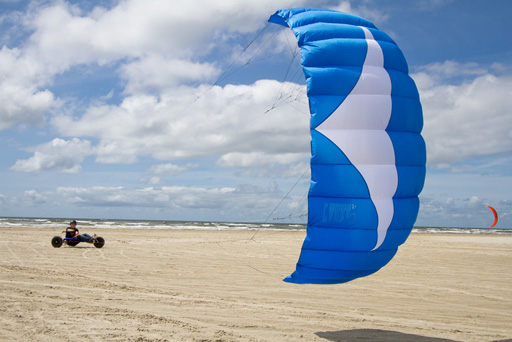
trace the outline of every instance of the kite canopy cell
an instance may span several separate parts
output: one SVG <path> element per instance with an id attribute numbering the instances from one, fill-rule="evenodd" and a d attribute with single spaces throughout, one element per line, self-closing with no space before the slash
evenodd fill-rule
<path id="1" fill-rule="evenodd" d="M 295 35 L 301 51 L 301 62 L 306 79 L 311 117 L 311 184 L 308 196 L 308 219 L 307 234 L 295 271 L 284 281 L 295 283 L 329 284 L 346 282 L 372 274 L 388 263 L 408 237 L 416 219 L 419 207 L 418 196 L 423 187 L 425 176 L 426 151 L 424 141 L 420 134 L 423 125 L 422 110 L 416 85 L 408 74 L 408 67 L 402 52 L 390 37 L 363 18 L 335 11 L 305 8 L 280 10 L 270 17 L 270 22 L 289 27 Z"/>

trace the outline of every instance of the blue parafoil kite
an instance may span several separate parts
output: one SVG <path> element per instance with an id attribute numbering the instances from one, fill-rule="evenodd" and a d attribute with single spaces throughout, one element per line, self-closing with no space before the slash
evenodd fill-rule
<path id="1" fill-rule="evenodd" d="M 280 10 L 270 17 L 270 22 L 290 27 L 297 39 L 301 52 L 301 61 L 306 78 L 311 118 L 311 184 L 308 197 L 309 208 L 307 233 L 295 272 L 284 280 L 293 283 L 333 284 L 346 282 L 372 274 L 387 264 L 410 234 L 419 209 L 419 194 L 423 187 L 425 176 L 426 150 L 424 141 L 420 134 L 423 124 L 421 104 L 415 82 L 408 76 L 408 66 L 401 51 L 390 37 L 363 18 L 335 11 L 302 8 Z"/>

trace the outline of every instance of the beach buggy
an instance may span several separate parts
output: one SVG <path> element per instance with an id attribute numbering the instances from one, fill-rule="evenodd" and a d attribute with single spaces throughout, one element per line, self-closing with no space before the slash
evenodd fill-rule
<path id="1" fill-rule="evenodd" d="M 67 238 L 69 237 L 54 236 L 51 241 L 51 243 L 54 248 L 58 248 L 60 247 L 65 243 L 69 246 L 73 247 L 80 243 L 80 242 L 91 243 L 97 248 L 101 248 L 104 246 L 105 242 L 104 238 L 100 236 L 95 236 L 92 242 L 82 241 L 78 240 L 77 237 Z"/>
<path id="2" fill-rule="evenodd" d="M 60 236 L 54 236 L 51 241 L 52 246 L 55 248 L 59 248 L 65 243 L 69 246 L 73 247 L 80 243 L 80 242 L 91 243 L 97 248 L 101 248 L 105 245 L 105 241 L 102 237 L 94 235 L 95 236 L 91 236 L 87 234 L 80 234 L 76 226 L 76 221 L 72 221 L 67 229 L 62 233 L 66 233 L 64 239 Z"/>

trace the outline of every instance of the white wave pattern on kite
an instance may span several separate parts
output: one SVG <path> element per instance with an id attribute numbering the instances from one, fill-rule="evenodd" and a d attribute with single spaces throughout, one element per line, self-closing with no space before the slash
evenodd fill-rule
<path id="1" fill-rule="evenodd" d="M 368 48 L 366 57 L 359 80 L 351 92 L 338 108 L 322 123 L 315 129 L 339 147 L 364 178 L 369 190 L 370 196 L 378 214 L 377 241 L 372 251 L 378 249 L 384 241 L 394 214 L 393 198 L 398 185 L 398 176 L 395 161 L 395 154 L 392 142 L 388 134 L 385 130 L 391 116 L 391 81 L 388 73 L 384 68 L 384 56 L 381 48 L 367 28 L 361 27 L 364 31 Z"/>

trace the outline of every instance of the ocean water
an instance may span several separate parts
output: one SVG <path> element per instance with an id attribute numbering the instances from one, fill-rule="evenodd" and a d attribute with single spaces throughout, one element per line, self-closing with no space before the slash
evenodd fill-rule
<path id="1" fill-rule="evenodd" d="M 270 223 L 253 223 L 231 222 L 212 222 L 190 221 L 139 220 L 77 219 L 79 229 L 95 228 L 110 229 L 178 229 L 205 230 L 258 230 L 281 231 L 306 231 L 306 224 Z M 68 226 L 70 220 L 59 218 L 34 218 L 12 217 L 0 217 L 0 227 L 64 229 Z M 474 234 L 489 234 L 512 235 L 512 229 L 476 228 L 422 227 L 414 227 L 412 233 L 431 233 Z"/>
<path id="2" fill-rule="evenodd" d="M 218 222 L 186 221 L 139 220 L 88 219 L 76 219 L 78 229 L 94 228 L 111 229 L 175 229 L 206 230 L 270 230 L 274 231 L 279 230 L 291 231 L 296 230 L 296 231 L 305 230 L 306 226 L 301 224 L 285 224 L 263 223 Z M 70 219 L 52 218 L 42 218 L 0 217 L 0 227 L 39 228 L 62 228 L 64 229 L 69 226 Z"/>

